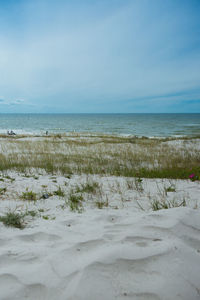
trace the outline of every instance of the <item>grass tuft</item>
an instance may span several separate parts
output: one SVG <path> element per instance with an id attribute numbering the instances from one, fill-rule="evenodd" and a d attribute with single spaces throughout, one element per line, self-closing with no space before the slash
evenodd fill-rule
<path id="1" fill-rule="evenodd" d="M 75 192 L 78 193 L 96 193 L 97 191 L 100 187 L 99 183 L 95 181 L 87 181 L 86 183 L 82 184 L 79 186 L 77 184 Z"/>
<path id="2" fill-rule="evenodd" d="M 176 190 L 175 186 L 170 185 L 172 186 L 166 187 L 164 188 L 165 192 L 166 196 L 168 192 L 176 192 Z"/>
<path id="3" fill-rule="evenodd" d="M 3 222 L 4 225 L 7 226 L 13 227 L 21 229 L 25 228 L 24 227 L 24 215 L 22 214 L 17 213 L 13 212 L 7 212 L 9 213 L 5 213 L 7 214 L 3 216 L 0 216 L 0 221 Z"/>
<path id="4" fill-rule="evenodd" d="M 27 191 L 22 193 L 21 198 L 21 199 L 26 200 L 32 201 L 36 201 L 37 197 L 37 194 L 32 191 L 28 191 L 27 189 Z"/>
<path id="5" fill-rule="evenodd" d="M 184 206 L 183 207 L 187 206 L 186 205 L 186 200 L 184 199 L 180 202 L 179 202 L 175 200 L 170 201 L 164 200 L 160 200 L 156 199 L 151 202 L 151 207 L 153 211 L 157 211 L 162 209 L 166 209 L 178 207 Z"/>
<path id="6" fill-rule="evenodd" d="M 7 190 L 6 187 L 4 188 L 0 188 L 0 195 L 4 194 Z"/>
<path id="7" fill-rule="evenodd" d="M 53 194 L 60 197 L 64 197 L 65 195 L 64 191 L 62 190 L 60 186 L 59 186 L 57 190 L 53 192 Z"/>
<path id="8" fill-rule="evenodd" d="M 36 217 L 38 214 L 38 212 L 33 210 L 27 210 L 25 214 L 25 216 L 27 216 Z"/>
<path id="9" fill-rule="evenodd" d="M 97 208 L 102 209 L 104 207 L 108 207 L 108 201 L 96 201 L 95 203 L 97 207 Z"/>
<path id="10" fill-rule="evenodd" d="M 83 211 L 83 207 L 82 202 L 84 200 L 82 195 L 70 193 L 68 201 L 69 201 L 69 204 L 71 211 L 75 211 L 79 212 L 79 213 Z"/>

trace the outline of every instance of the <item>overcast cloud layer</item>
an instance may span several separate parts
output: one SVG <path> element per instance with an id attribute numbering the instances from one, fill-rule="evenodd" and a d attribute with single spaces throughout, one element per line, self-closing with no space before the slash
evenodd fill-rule
<path id="1" fill-rule="evenodd" d="M 33 0 L 0 1 L 0 112 L 67 112 L 71 113 L 92 112 L 200 112 L 200 0 L 179 0 L 166 1 L 160 0 L 108 0 L 78 0 L 69 1 Z"/>

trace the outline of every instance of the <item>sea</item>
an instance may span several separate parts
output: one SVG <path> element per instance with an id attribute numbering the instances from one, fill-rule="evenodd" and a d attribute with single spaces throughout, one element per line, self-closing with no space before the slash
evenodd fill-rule
<path id="1" fill-rule="evenodd" d="M 138 114 L 131 113 L 129 114 L 0 114 L 0 133 L 6 133 L 11 130 L 18 134 L 43 135 L 47 130 L 49 134 L 63 133 L 68 134 L 75 132 L 79 133 L 98 134 L 108 134 L 128 136 L 135 136 L 142 137 L 140 136 L 153 137 L 172 137 L 193 136 L 200 135 L 200 113 L 176 114 L 151 114 L 153 113 L 145 114 L 144 113 Z"/>

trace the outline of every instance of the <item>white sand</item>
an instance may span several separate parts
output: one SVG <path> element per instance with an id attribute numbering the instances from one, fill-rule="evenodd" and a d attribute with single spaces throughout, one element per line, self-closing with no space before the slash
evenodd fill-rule
<path id="1" fill-rule="evenodd" d="M 26 217 L 26 227 L 22 230 L 10 227 L 5 227 L 0 221 L 0 300 L 55 300 L 102 300 L 123 299 L 172 300 L 177 299 L 194 300 L 200 299 L 200 183 L 187 181 L 151 180 L 143 180 L 144 191 L 139 191 L 130 178 L 129 190 L 126 179 L 122 178 L 92 176 L 89 180 L 97 180 L 101 185 L 101 192 L 97 194 L 84 194 L 84 211 L 80 213 L 70 211 L 69 207 L 62 208 L 70 190 L 78 184 L 87 180 L 86 176 L 74 176 L 70 179 L 62 177 L 57 177 L 57 183 L 48 175 L 39 175 L 38 179 L 24 177 L 20 174 L 7 173 L 16 180 L 12 182 L 8 179 L 0 183 L 0 187 L 6 187 L 7 191 L 0 196 L 0 214 L 4 215 L 9 209 L 19 211 L 44 209 L 35 217 Z M 66 193 L 65 198 L 53 196 L 45 200 L 39 200 L 35 202 L 20 200 L 20 195 L 27 189 L 38 193 L 38 198 L 45 192 L 54 192 L 59 185 Z M 159 200 L 176 201 L 180 203 L 185 199 L 187 207 L 174 208 L 153 212 L 150 204 L 155 198 Z M 103 202 L 108 199 L 109 206 L 99 210 L 94 203 L 101 198 Z M 175 192 L 170 192 L 166 194 L 164 188 L 175 186 Z"/>

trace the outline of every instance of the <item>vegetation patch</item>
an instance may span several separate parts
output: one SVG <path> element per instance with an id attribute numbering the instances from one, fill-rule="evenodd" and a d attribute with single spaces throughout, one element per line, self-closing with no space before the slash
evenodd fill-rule
<path id="1" fill-rule="evenodd" d="M 7 188 L 5 186 L 4 188 L 0 188 L 0 195 L 4 194 L 7 190 Z"/>
<path id="2" fill-rule="evenodd" d="M 37 200 L 37 194 L 32 191 L 28 191 L 27 189 L 27 191 L 22 193 L 21 198 L 22 199 L 24 200 L 35 201 Z"/>
<path id="3" fill-rule="evenodd" d="M 64 191 L 62 190 L 60 186 L 59 186 L 57 190 L 53 192 L 53 194 L 60 197 L 64 197 L 65 195 Z"/>
<path id="4" fill-rule="evenodd" d="M 9 177 L 11 176 L 6 175 L 5 178 L 6 179 L 10 180 L 11 182 L 15 181 L 15 178 Z"/>
<path id="5" fill-rule="evenodd" d="M 175 186 L 171 185 L 172 186 L 166 187 L 164 188 L 165 192 L 166 196 L 168 192 L 176 192 L 176 190 Z"/>
<path id="6" fill-rule="evenodd" d="M 96 201 L 95 204 L 97 208 L 102 209 L 104 207 L 108 207 L 108 201 Z"/>
<path id="7" fill-rule="evenodd" d="M 196 151 L 199 141 L 192 138 L 186 147 L 183 143 L 178 147 L 167 142 L 174 139 L 154 139 L 130 137 L 119 137 L 102 135 L 90 136 L 85 135 L 82 139 L 80 134 L 71 140 L 63 135 L 61 140 L 51 136 L 40 141 L 25 141 L 17 139 L 3 141 L 4 154 L 0 153 L 0 171 L 14 170 L 28 174 L 32 168 L 39 169 L 43 169 L 48 173 L 54 175 L 58 173 L 62 174 L 70 178 L 72 174 L 90 174 L 109 175 L 142 178 L 154 178 L 189 179 L 193 181 L 200 179 L 200 171 L 199 167 L 200 159 L 200 152 Z M 89 193 L 92 193 L 91 189 L 96 189 L 88 185 L 84 187 Z M 56 176 L 51 178 L 56 182 Z"/>
<path id="8" fill-rule="evenodd" d="M 69 201 L 69 206 L 72 212 L 73 211 L 81 212 L 83 211 L 83 207 L 82 202 L 84 200 L 82 195 L 70 193 L 68 201 Z"/>
<path id="9" fill-rule="evenodd" d="M 177 207 L 181 207 L 181 206 L 185 207 L 186 206 L 186 202 L 184 198 L 181 202 L 179 202 L 175 200 L 170 201 L 164 200 L 163 201 L 161 200 L 156 199 L 151 202 L 151 207 L 153 211 L 157 211 L 163 209 L 167 209 Z"/>
<path id="10" fill-rule="evenodd" d="M 24 214 L 20 214 L 15 212 L 7 212 L 4 216 L 0 216 L 0 222 L 4 222 L 2 223 L 6 226 L 15 227 L 21 229 L 25 228 L 24 227 Z"/>
<path id="11" fill-rule="evenodd" d="M 27 210 L 25 214 L 25 216 L 27 216 L 36 217 L 38 214 L 38 212 L 34 210 Z"/>
<path id="12" fill-rule="evenodd" d="M 99 183 L 95 181 L 87 181 L 86 183 L 82 184 L 79 186 L 77 184 L 75 191 L 75 192 L 80 193 L 96 193 L 97 191 L 100 187 Z"/>

